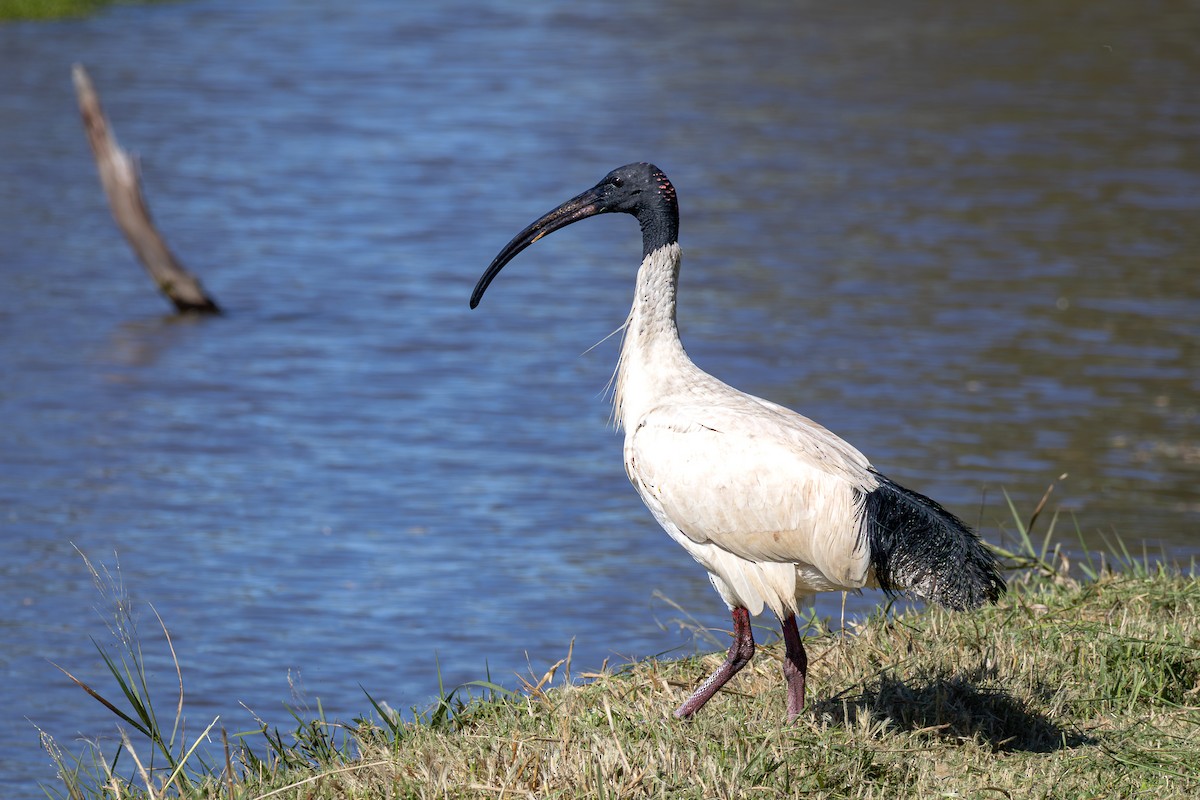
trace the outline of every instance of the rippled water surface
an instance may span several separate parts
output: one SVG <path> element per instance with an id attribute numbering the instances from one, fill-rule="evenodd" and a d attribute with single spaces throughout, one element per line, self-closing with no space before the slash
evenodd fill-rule
<path id="1" fill-rule="evenodd" d="M 589 349 L 624 321 L 641 246 L 631 220 L 608 216 L 554 235 L 513 262 L 474 313 L 466 298 L 489 259 L 522 226 L 624 162 L 654 160 L 680 191 L 685 259 L 679 315 L 686 346 L 700 365 L 734 385 L 805 411 L 864 450 L 883 472 L 944 502 L 997 541 L 1012 529 L 1003 491 L 1027 514 L 1054 478 L 1070 473 L 1052 496 L 1064 534 L 1098 546 L 1106 534 L 1183 560 L 1197 555 L 1200 514 L 1200 64 L 1190 3 L 918 4 L 837 10 L 826 4 L 767 2 L 701 10 L 691 3 L 564 4 L 473 0 L 434 4 L 288 2 L 123 4 L 84 20 L 0 26 L 0 592 L 5 607 L 0 665 L 0 794 L 31 796 L 54 775 L 30 721 L 77 749 L 76 735 L 111 738 L 114 721 L 48 664 L 103 685 L 104 669 L 89 637 L 105 642 L 108 611 L 76 550 L 120 573 L 169 709 L 173 682 L 150 603 L 165 620 L 183 664 L 191 732 L 218 716 L 230 732 L 253 727 L 249 711 L 283 726 L 294 686 L 342 719 L 369 709 L 360 687 L 397 707 L 424 706 L 444 683 L 543 670 L 573 647 L 577 668 L 697 645 L 661 593 L 709 626 L 724 626 L 726 613 L 701 572 L 655 525 L 626 482 L 603 391 L 616 360 L 616 338 Z M 120 140 L 138 154 L 150 207 L 172 246 L 229 312 L 219 319 L 177 319 L 140 270 L 109 217 L 74 105 L 69 66 L 87 64 Z"/>

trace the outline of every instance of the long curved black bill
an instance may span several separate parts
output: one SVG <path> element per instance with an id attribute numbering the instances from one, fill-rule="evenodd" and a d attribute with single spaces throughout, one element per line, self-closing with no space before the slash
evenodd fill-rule
<path id="1" fill-rule="evenodd" d="M 514 237 L 498 254 L 480 278 L 471 296 L 469 308 L 476 308 L 488 287 L 504 266 L 522 251 L 546 235 L 573 223 L 594 215 L 604 213 L 607 209 L 597 204 L 600 198 L 597 186 L 567 201 L 531 224 Z"/>

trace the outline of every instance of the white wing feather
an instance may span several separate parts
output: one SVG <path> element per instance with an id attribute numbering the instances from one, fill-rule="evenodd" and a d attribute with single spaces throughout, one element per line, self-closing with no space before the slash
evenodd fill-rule
<path id="1" fill-rule="evenodd" d="M 818 424 L 781 406 L 755 398 L 756 405 L 745 404 L 743 394 L 738 405 L 673 405 L 653 407 L 627 432 L 625 450 L 627 473 L 660 523 L 689 549 L 708 569 L 730 584 L 755 580 L 756 569 L 744 576 L 746 566 L 722 557 L 722 552 L 767 569 L 776 564 L 798 571 L 807 591 L 861 587 L 866 583 L 870 557 L 857 529 L 859 514 L 854 499 L 877 485 L 865 456 Z M 766 583 L 781 584 L 764 574 Z"/>

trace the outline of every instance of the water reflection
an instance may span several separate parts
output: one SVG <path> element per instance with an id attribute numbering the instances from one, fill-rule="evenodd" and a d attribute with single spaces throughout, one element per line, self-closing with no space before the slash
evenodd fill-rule
<path id="1" fill-rule="evenodd" d="M 192 329 L 213 321 L 193 314 L 181 314 L 169 313 L 157 318 L 130 320 L 119 324 L 112 332 L 103 360 L 111 365 L 140 369 L 152 367 L 163 357 L 169 357 L 172 350 L 181 346 L 186 346 L 186 340 Z M 109 376 L 114 380 L 127 379 L 129 374 L 119 376 L 115 373 Z"/>

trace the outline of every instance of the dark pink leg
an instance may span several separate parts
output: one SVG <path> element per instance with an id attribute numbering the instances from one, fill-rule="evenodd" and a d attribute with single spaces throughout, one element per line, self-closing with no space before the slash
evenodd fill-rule
<path id="1" fill-rule="evenodd" d="M 781 622 L 785 648 L 785 658 L 783 664 L 783 670 L 787 685 L 787 720 L 790 725 L 803 709 L 807 668 L 807 656 L 799 633 L 794 615 L 790 615 Z"/>
<path id="2" fill-rule="evenodd" d="M 675 712 L 676 717 L 685 718 L 693 715 L 724 685 L 751 660 L 755 649 L 748 610 L 744 608 L 733 608 L 732 613 L 734 628 L 733 640 L 724 664 L 706 680 L 701 685 Z"/>

